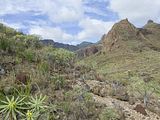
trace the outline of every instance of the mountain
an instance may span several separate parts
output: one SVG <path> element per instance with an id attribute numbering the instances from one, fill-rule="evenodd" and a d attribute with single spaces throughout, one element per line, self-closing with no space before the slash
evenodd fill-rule
<path id="1" fill-rule="evenodd" d="M 129 19 L 125 19 L 115 24 L 109 32 L 103 39 L 102 41 L 104 50 L 106 52 L 110 51 L 125 52 L 138 52 L 151 49 L 160 51 L 160 39 L 159 41 L 160 33 L 160 25 L 150 20 L 147 23 L 143 28 L 137 28 L 132 24 L 127 20 Z"/>
<path id="2" fill-rule="evenodd" d="M 48 117 L 52 119 L 67 120 L 93 120 L 107 120 L 111 119 L 124 120 L 151 119 L 160 120 L 160 107 L 159 103 L 160 89 L 159 85 L 160 81 L 160 65 L 159 38 L 160 28 L 159 24 L 155 23 L 151 20 L 142 28 L 137 28 L 126 19 L 115 24 L 108 34 L 103 35 L 101 39 L 98 43 L 94 44 L 87 43 L 85 42 L 77 46 L 83 46 L 77 51 L 82 59 L 75 59 L 75 54 L 67 50 L 56 48 L 56 46 L 70 49 L 71 46 L 65 44 L 57 43 L 52 40 L 47 40 L 41 41 L 42 44 L 55 46 L 54 47 L 50 47 L 40 44 L 39 37 L 32 35 L 27 35 L 20 33 L 13 29 L 0 24 L 0 82 L 1 80 L 0 89 L 0 98 L 5 102 L 0 102 L 1 110 L 0 118 L 4 120 L 4 117 L 13 119 L 26 117 L 18 113 L 20 112 L 15 112 L 13 118 L 12 113 L 9 117 L 8 112 L 4 111 L 9 100 L 10 101 L 18 101 L 20 105 L 25 106 L 25 112 L 23 108 L 17 106 L 19 111 L 25 114 L 31 113 L 35 110 L 30 105 L 26 106 L 27 103 L 34 102 L 36 98 L 41 104 L 43 111 L 37 110 L 38 115 L 36 116 L 40 119 L 44 119 Z"/>
<path id="3" fill-rule="evenodd" d="M 156 81 L 158 81 L 160 76 L 160 61 L 160 24 L 153 22 L 155 21 L 149 20 L 142 28 L 138 28 L 128 21 L 128 19 L 124 19 L 113 25 L 112 29 L 106 34 L 102 36 L 102 38 L 99 42 L 95 47 L 101 46 L 101 49 L 94 54 L 89 55 L 84 57 L 82 60 L 78 61 L 78 64 L 83 64 L 83 63 L 87 64 L 87 65 L 95 68 L 97 72 L 104 75 L 106 79 L 113 81 L 117 80 L 125 84 L 126 81 L 128 77 L 128 70 L 132 73 L 135 78 L 140 79 L 141 74 L 146 73 L 150 75 Z M 95 53 L 93 49 L 91 53 Z M 133 84 L 129 82 L 129 84 L 131 84 L 132 85 Z M 84 52 L 86 52 L 85 49 Z"/>
<path id="4" fill-rule="evenodd" d="M 66 49 L 70 51 L 74 51 L 78 50 L 78 47 L 73 45 L 65 44 L 53 41 L 54 40 L 48 39 L 43 39 L 45 40 L 41 40 L 41 44 L 42 43 L 45 45 L 51 45 L 57 48 L 62 48 Z"/>
<path id="5" fill-rule="evenodd" d="M 93 45 L 93 43 L 85 41 L 81 43 L 77 45 L 76 45 L 79 49 L 87 47 L 91 45 Z"/>
<path id="6" fill-rule="evenodd" d="M 103 35 L 101 39 L 97 44 L 93 44 L 90 46 L 78 50 L 78 56 L 83 57 L 89 56 L 99 52 L 109 54 L 113 53 L 120 54 L 131 53 L 136 52 L 140 52 L 148 50 L 153 50 L 160 51 L 160 39 L 159 41 L 160 35 L 160 24 L 155 23 L 151 20 L 149 20 L 145 26 L 141 28 L 136 28 L 133 24 L 128 21 L 128 19 L 125 19 L 113 25 L 112 29 L 106 34 Z"/>
<path id="7" fill-rule="evenodd" d="M 57 48 L 63 48 L 68 50 L 71 51 L 75 52 L 76 51 L 83 48 L 88 47 L 88 46 L 93 44 L 94 43 L 84 41 L 84 42 L 81 43 L 77 45 L 73 45 L 65 44 L 53 41 L 54 40 L 48 39 L 43 39 L 45 40 L 41 40 L 41 43 L 45 45 L 51 45 Z"/>

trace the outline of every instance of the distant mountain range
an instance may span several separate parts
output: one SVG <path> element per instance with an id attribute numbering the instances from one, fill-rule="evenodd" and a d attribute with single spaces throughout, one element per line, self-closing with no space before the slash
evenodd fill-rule
<path id="1" fill-rule="evenodd" d="M 45 45 L 49 45 L 53 46 L 57 48 L 62 48 L 66 49 L 70 51 L 76 51 L 83 48 L 87 47 L 93 44 L 94 43 L 84 41 L 84 42 L 81 43 L 77 45 L 73 45 L 65 44 L 57 42 L 53 41 L 55 40 L 49 39 L 43 39 L 45 40 L 41 40 L 41 43 Z"/>

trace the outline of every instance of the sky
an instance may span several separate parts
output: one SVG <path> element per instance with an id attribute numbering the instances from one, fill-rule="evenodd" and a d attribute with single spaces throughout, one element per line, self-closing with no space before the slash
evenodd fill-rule
<path id="1" fill-rule="evenodd" d="M 78 44 L 84 41 L 92 42 L 96 42 L 100 40 L 103 34 L 106 34 L 110 30 L 114 23 L 122 19 L 128 18 L 130 22 L 131 22 L 138 27 L 145 25 L 150 18 L 156 22 L 160 22 L 160 0 L 0 0 L 0 22 L 6 25 L 14 28 L 27 34 L 33 34 L 40 35 L 44 39 L 52 39 L 58 42 L 70 44 Z"/>

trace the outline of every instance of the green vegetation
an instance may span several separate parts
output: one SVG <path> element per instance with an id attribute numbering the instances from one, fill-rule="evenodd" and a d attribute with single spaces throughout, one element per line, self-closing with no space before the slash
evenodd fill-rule
<path id="1" fill-rule="evenodd" d="M 89 119 L 93 120 L 98 118 L 102 107 L 97 107 L 92 95 L 88 92 L 80 88 L 76 89 L 74 73 L 77 72 L 83 73 L 87 71 L 87 67 L 81 71 L 75 70 L 74 59 L 75 61 L 75 53 L 62 49 L 55 48 L 50 46 L 46 46 L 42 45 L 39 41 L 40 38 L 34 35 L 26 35 L 15 30 L 2 25 L 0 28 L 0 67 L 5 71 L 2 75 L 0 72 L 0 82 L 1 80 L 0 89 L 0 119 L 13 120 L 48 120 L 77 119 Z"/>
<path id="2" fill-rule="evenodd" d="M 112 108 L 107 108 L 109 109 L 105 109 L 100 115 L 100 120 L 118 120 L 119 118 L 118 114 L 116 110 Z"/>
<path id="3" fill-rule="evenodd" d="M 42 95 L 38 96 L 40 97 L 36 96 L 34 99 L 32 96 L 28 98 L 26 97 L 28 96 L 23 97 L 19 98 L 21 97 L 14 98 L 16 97 L 12 96 L 11 100 L 7 95 L 5 100 L 1 100 L 0 107 L 1 111 L 0 112 L 3 116 L 3 118 L 1 119 L 8 120 L 17 120 L 18 118 L 20 119 L 27 118 L 27 120 L 31 120 L 40 117 L 40 113 L 41 114 L 47 110 L 47 106 L 44 104 L 46 104 L 44 100 L 45 100 L 46 96 L 42 97 Z"/>
<path id="4" fill-rule="evenodd" d="M 25 108 L 23 106 L 23 102 L 25 98 L 19 99 L 19 97 L 16 98 L 16 100 L 14 96 L 11 97 L 13 98 L 9 99 L 6 95 L 6 99 L 7 100 L 3 101 L 4 100 L 0 101 L 1 102 L 0 107 L 1 111 L 0 112 L 1 113 L 5 116 L 4 117 L 3 119 L 7 120 L 11 119 L 9 120 L 14 120 L 12 119 L 16 120 L 17 116 L 16 118 L 17 114 L 18 114 L 22 116 L 24 116 L 22 112 L 19 110 L 24 110 Z"/>
<path id="5" fill-rule="evenodd" d="M 144 41 L 136 40 L 138 30 L 132 26 L 128 27 L 132 30 L 125 32 L 125 30 L 117 29 L 123 37 L 128 39 L 112 44 L 120 44 L 109 52 L 103 52 L 101 51 L 91 56 L 80 60 L 76 59 L 75 53 L 62 49 L 44 45 L 39 41 L 41 37 L 33 35 L 26 35 L 4 25 L 0 23 L 0 103 L 0 119 L 11 120 L 64 120 L 62 119 L 71 120 L 117 120 L 124 116 L 119 114 L 124 113 L 120 107 L 113 103 L 114 108 L 107 107 L 104 101 L 97 102 L 94 98 L 98 95 L 99 98 L 109 96 L 118 101 L 125 101 L 131 104 L 138 100 L 147 108 L 153 104 L 155 105 L 160 104 L 154 100 L 159 100 L 160 94 L 159 80 L 160 76 L 160 55 L 158 49 L 149 47 L 142 50 L 143 45 L 149 44 L 148 40 Z M 156 40 L 154 44 L 158 45 Z M 134 35 L 130 35 L 133 31 Z M 106 41 L 106 47 L 108 44 Z M 129 39 L 133 37 L 130 41 Z"/>

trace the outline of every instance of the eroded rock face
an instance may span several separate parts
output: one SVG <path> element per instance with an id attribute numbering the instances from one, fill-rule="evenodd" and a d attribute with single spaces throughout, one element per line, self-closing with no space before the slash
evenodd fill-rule
<path id="1" fill-rule="evenodd" d="M 100 45 L 93 45 L 79 50 L 77 52 L 77 57 L 80 58 L 87 57 L 94 54 L 98 53 L 102 48 L 102 46 Z"/>
<path id="2" fill-rule="evenodd" d="M 103 35 L 101 39 L 98 43 L 79 50 L 77 52 L 79 58 L 87 57 L 94 54 L 98 52 L 101 53 L 119 52 L 124 54 L 125 53 L 137 52 L 141 52 L 145 50 L 154 49 L 152 50 L 160 51 L 160 46 L 159 48 L 160 43 L 159 41 L 160 33 L 160 24 L 158 24 L 151 20 L 149 20 L 147 24 L 142 28 L 136 28 L 133 24 L 128 21 L 128 19 L 125 19 L 113 25 L 112 29 L 106 34 Z M 149 42 L 152 41 L 154 42 Z"/>
<path id="3" fill-rule="evenodd" d="M 107 52 L 115 51 L 113 52 L 118 52 L 120 51 L 121 53 L 130 52 L 141 52 L 144 50 L 152 49 L 158 51 L 160 51 L 160 46 L 159 48 L 160 42 L 159 43 L 160 31 L 160 24 L 158 24 L 151 20 L 148 21 L 146 25 L 142 28 L 137 28 L 132 24 L 127 20 L 129 19 L 125 19 L 113 25 L 112 29 L 108 32 L 108 34 L 103 36 L 101 42 L 102 40 L 103 46 L 103 51 L 109 53 Z M 150 42 L 151 41 L 153 42 Z"/>
<path id="4" fill-rule="evenodd" d="M 114 25 L 107 35 L 103 37 L 103 41 L 102 39 L 103 45 L 105 50 L 103 51 L 110 51 L 118 49 L 118 48 L 125 49 L 127 50 L 128 46 L 127 45 L 127 41 L 132 41 L 138 39 L 139 39 L 138 30 L 135 26 L 128 21 L 128 19 L 123 19 L 125 20 L 122 20 Z"/>
<path id="5" fill-rule="evenodd" d="M 147 112 L 146 112 L 144 107 L 142 105 L 138 104 L 139 105 L 135 105 L 137 106 L 133 109 L 136 111 L 146 116 L 147 114 Z"/>

